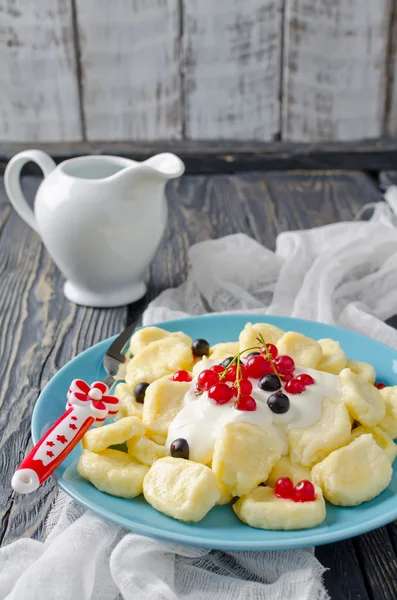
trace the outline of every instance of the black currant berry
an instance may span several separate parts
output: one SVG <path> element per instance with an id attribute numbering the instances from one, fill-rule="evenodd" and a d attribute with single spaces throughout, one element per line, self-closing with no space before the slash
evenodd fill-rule
<path id="1" fill-rule="evenodd" d="M 135 387 L 133 392 L 136 400 L 139 403 L 144 403 L 144 399 L 145 397 L 146 391 L 149 385 L 149 383 L 143 382 L 139 382 Z"/>
<path id="2" fill-rule="evenodd" d="M 208 342 L 204 339 L 199 338 L 195 340 L 194 340 L 192 344 L 192 350 L 194 355 L 198 357 L 207 356 L 209 355 L 210 350 L 210 346 Z"/>
<path id="3" fill-rule="evenodd" d="M 267 403 L 269 407 L 273 412 L 277 414 L 281 414 L 285 413 L 289 410 L 290 406 L 290 402 L 288 396 L 281 392 L 277 392 L 270 395 L 268 399 L 267 398 Z"/>
<path id="4" fill-rule="evenodd" d="M 171 443 L 170 449 L 170 453 L 172 457 L 177 458 L 189 459 L 189 446 L 187 440 L 183 438 L 178 438 Z"/>
<path id="5" fill-rule="evenodd" d="M 281 382 L 279 378 L 276 374 L 266 374 L 259 380 L 258 385 L 259 388 L 265 391 L 276 391 L 280 389 L 281 387 Z"/>

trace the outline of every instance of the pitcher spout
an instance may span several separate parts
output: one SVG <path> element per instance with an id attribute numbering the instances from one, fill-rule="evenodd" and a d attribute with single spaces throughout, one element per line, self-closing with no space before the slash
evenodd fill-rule
<path id="1" fill-rule="evenodd" d="M 161 153 L 150 158 L 143 162 L 129 161 L 129 165 L 121 170 L 112 177 L 108 179 L 109 184 L 117 182 L 120 185 L 124 184 L 130 188 L 149 181 L 164 186 L 168 180 L 179 177 L 184 173 L 185 167 L 184 163 L 175 155 L 171 153 Z"/>
<path id="2" fill-rule="evenodd" d="M 141 163 L 141 168 L 146 166 L 156 171 L 161 178 L 167 180 L 179 177 L 185 172 L 185 165 L 179 157 L 172 153 L 161 153 L 152 157 Z"/>

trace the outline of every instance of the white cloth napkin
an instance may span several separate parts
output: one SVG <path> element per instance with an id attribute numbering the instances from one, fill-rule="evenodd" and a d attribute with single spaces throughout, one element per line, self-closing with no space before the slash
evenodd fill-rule
<path id="1" fill-rule="evenodd" d="M 243 234 L 232 235 L 219 240 L 199 243 L 190 249 L 191 272 L 186 282 L 179 289 L 165 291 L 149 306 L 144 315 L 144 324 L 195 314 L 225 311 L 288 315 L 337 324 L 370 336 L 397 349 L 397 332 L 383 322 L 397 312 L 397 186 L 386 192 L 386 202 L 377 203 L 371 220 L 336 224 L 306 231 L 286 232 L 279 235 L 274 253 Z M 10 600 L 25 598 L 31 600 L 115 600 L 121 598 L 129 600 L 325 600 L 329 597 L 322 583 L 323 568 L 314 556 L 314 549 L 272 552 L 222 552 L 186 547 L 153 540 L 127 532 L 87 512 L 64 494 L 60 492 L 47 521 L 47 537 L 45 543 L 23 538 L 0 550 L 0 598 Z"/>

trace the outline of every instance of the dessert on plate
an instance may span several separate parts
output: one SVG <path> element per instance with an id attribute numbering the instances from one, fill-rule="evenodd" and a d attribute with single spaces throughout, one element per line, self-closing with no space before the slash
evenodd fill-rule
<path id="1" fill-rule="evenodd" d="M 263 529 L 291 530 L 315 527 L 325 519 L 327 502 L 341 506 L 356 506 L 377 496 L 389 485 L 392 475 L 392 463 L 397 454 L 397 386 L 387 387 L 376 379 L 374 368 L 369 364 L 348 359 L 337 341 L 330 339 L 313 340 L 297 332 L 285 331 L 266 323 L 247 323 L 237 340 L 211 345 L 204 339 L 193 340 L 182 332 L 172 333 L 156 327 L 142 328 L 131 337 L 123 375 L 114 392 L 121 402 L 118 421 L 87 432 L 82 440 L 83 450 L 78 463 L 79 474 L 105 493 L 132 499 L 141 494 L 150 505 L 167 516 L 186 522 L 199 522 L 214 506 L 230 504 L 236 516 L 247 525 Z"/>

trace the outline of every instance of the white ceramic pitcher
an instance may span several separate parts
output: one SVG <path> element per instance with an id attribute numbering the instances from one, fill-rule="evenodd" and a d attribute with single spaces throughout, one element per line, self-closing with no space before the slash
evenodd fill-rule
<path id="1" fill-rule="evenodd" d="M 8 196 L 16 211 L 41 237 L 46 248 L 66 278 L 64 293 L 69 300 L 78 304 L 99 307 L 107 307 L 128 304 L 142 297 L 146 290 L 144 278 L 146 269 L 152 260 L 163 235 L 167 219 L 167 207 L 164 191 L 166 182 L 183 174 L 185 164 L 176 156 L 169 153 L 158 154 L 141 163 L 117 156 L 85 156 L 67 160 L 57 166 L 50 156 L 39 150 L 28 150 L 15 155 L 7 166 L 5 173 L 5 185 Z M 37 193 L 33 212 L 20 189 L 20 173 L 23 165 L 30 161 L 37 163 L 45 175 Z"/>

